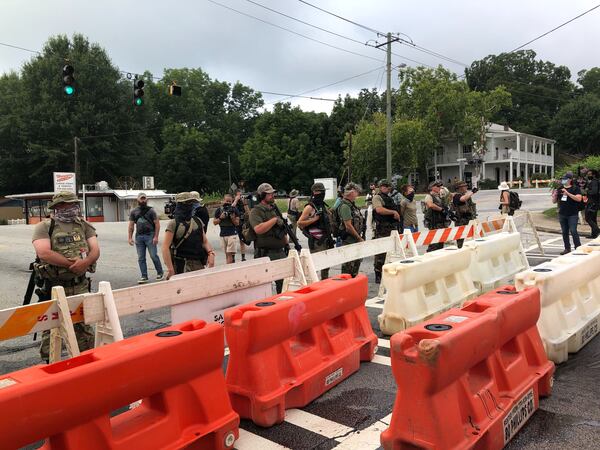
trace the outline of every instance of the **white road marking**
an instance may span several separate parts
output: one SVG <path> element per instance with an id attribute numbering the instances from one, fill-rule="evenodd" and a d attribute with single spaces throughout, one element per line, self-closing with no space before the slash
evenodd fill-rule
<path id="1" fill-rule="evenodd" d="M 354 431 L 354 429 L 338 423 L 304 411 L 299 409 L 291 409 L 286 410 L 285 421 L 317 434 L 324 436 L 330 439 L 346 435 Z"/>
<path id="2" fill-rule="evenodd" d="M 345 437 L 338 446 L 334 447 L 334 449 L 343 450 L 345 449 L 350 450 L 362 449 L 360 450 L 374 450 L 380 447 L 380 436 L 381 432 L 388 428 L 391 417 L 391 413 L 389 415 L 378 421 L 372 425 L 362 430 L 359 430 Z"/>
<path id="3" fill-rule="evenodd" d="M 390 346 L 390 341 L 389 339 L 385 339 L 379 338 L 378 341 L 378 345 L 379 347 L 388 348 L 389 350 Z"/>
<path id="4" fill-rule="evenodd" d="M 391 358 L 389 357 L 376 354 L 371 362 L 384 365 L 391 366 Z"/>
<path id="5" fill-rule="evenodd" d="M 260 448 L 262 450 L 290 450 L 290 449 L 255 434 L 240 428 L 239 431 L 239 439 L 235 443 L 234 447 L 239 450 L 255 450 Z"/>
<path id="6" fill-rule="evenodd" d="M 367 304 L 366 307 L 371 308 L 377 309 L 381 309 L 381 311 L 384 307 L 384 305 L 380 303 L 374 303 L 370 304 Z"/>
<path id="7" fill-rule="evenodd" d="M 545 241 L 541 242 L 542 247 L 543 247 L 547 244 L 550 244 L 557 241 L 562 239 L 562 236 L 554 238 L 550 239 L 549 239 Z M 537 243 L 533 245 L 524 250 L 525 252 L 526 253 L 534 249 L 538 248 L 538 247 Z"/>

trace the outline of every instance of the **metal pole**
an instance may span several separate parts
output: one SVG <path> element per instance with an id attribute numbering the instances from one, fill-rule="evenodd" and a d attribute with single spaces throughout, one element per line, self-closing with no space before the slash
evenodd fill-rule
<path id="1" fill-rule="evenodd" d="M 352 131 L 350 131 L 349 134 L 348 158 L 348 181 L 351 182 L 352 180 L 351 174 L 352 162 Z"/>
<path id="2" fill-rule="evenodd" d="M 74 164 L 75 180 L 76 178 L 75 184 L 76 192 L 75 192 L 77 195 L 77 184 L 80 180 L 79 175 L 79 168 L 78 147 L 78 138 L 74 136 L 73 140 L 74 148 Z"/>
<path id="3" fill-rule="evenodd" d="M 387 33 L 387 73 L 386 114 L 387 118 L 386 123 L 386 178 L 391 181 L 392 173 L 392 155 L 391 132 L 391 46 L 392 42 L 391 37 L 391 33 Z"/>
<path id="4" fill-rule="evenodd" d="M 87 220 L 87 216 L 86 199 L 86 185 L 84 184 L 82 184 L 83 202 L 83 211 L 84 219 Z"/>
<path id="5" fill-rule="evenodd" d="M 231 168 L 230 155 L 228 155 L 228 173 L 229 185 L 228 189 L 231 189 L 232 183 L 231 172 Z"/>

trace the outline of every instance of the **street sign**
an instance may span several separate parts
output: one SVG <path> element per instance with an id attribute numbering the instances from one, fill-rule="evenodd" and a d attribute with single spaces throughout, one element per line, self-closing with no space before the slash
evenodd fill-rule
<path id="1" fill-rule="evenodd" d="M 64 191 L 68 191 L 77 194 L 76 187 L 76 178 L 75 173 L 57 172 L 53 172 L 54 188 L 54 192 Z"/>

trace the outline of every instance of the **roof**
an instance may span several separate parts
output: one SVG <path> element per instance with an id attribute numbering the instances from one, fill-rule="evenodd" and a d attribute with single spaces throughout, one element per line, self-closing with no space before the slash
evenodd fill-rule
<path id="1" fill-rule="evenodd" d="M 120 199 L 126 200 L 129 199 L 137 199 L 137 195 L 141 192 L 144 192 L 149 199 L 156 198 L 170 198 L 175 194 L 169 194 L 162 190 L 119 190 L 106 189 L 102 190 L 96 190 L 86 191 L 86 196 L 108 196 L 113 195 Z M 40 193 L 31 193 L 6 195 L 6 198 L 19 200 L 32 199 L 51 199 L 55 192 L 42 192 Z M 79 197 L 82 197 L 82 191 L 79 191 Z"/>

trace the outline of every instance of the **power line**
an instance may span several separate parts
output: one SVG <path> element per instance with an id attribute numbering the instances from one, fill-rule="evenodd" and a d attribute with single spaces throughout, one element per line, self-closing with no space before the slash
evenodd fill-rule
<path id="1" fill-rule="evenodd" d="M 288 97 L 296 97 L 310 99 L 314 100 L 329 101 L 335 102 L 337 99 L 324 98 L 320 97 L 315 97 L 300 95 L 289 94 L 279 93 L 267 91 L 256 91 L 264 94 Z"/>
<path id="2" fill-rule="evenodd" d="M 287 28 L 268 21 L 246 13 L 218 2 L 214 0 L 206 0 L 211 3 L 239 14 L 253 19 L 269 25 L 296 35 L 331 48 L 351 54 L 374 60 L 379 61 L 378 59 L 373 57 L 336 46 L 319 40 Z"/>
<path id="3" fill-rule="evenodd" d="M 385 35 L 386 33 L 377 30 L 362 24 L 356 22 L 346 18 L 327 10 L 303 0 L 298 0 L 302 3 L 325 13 L 352 24 L 368 31 L 381 35 Z"/>
<path id="4" fill-rule="evenodd" d="M 265 106 L 285 101 L 292 98 L 302 96 L 329 87 L 354 79 L 361 77 L 373 72 L 378 71 L 386 66 L 380 66 L 363 73 L 356 75 L 322 86 L 302 92 L 274 102 L 268 102 Z"/>
<path id="5" fill-rule="evenodd" d="M 517 47 L 509 52 L 510 53 L 514 52 L 538 40 L 568 24 L 585 15 L 600 7 L 600 4 L 597 5 L 569 20 L 548 31 L 521 45 Z"/>

